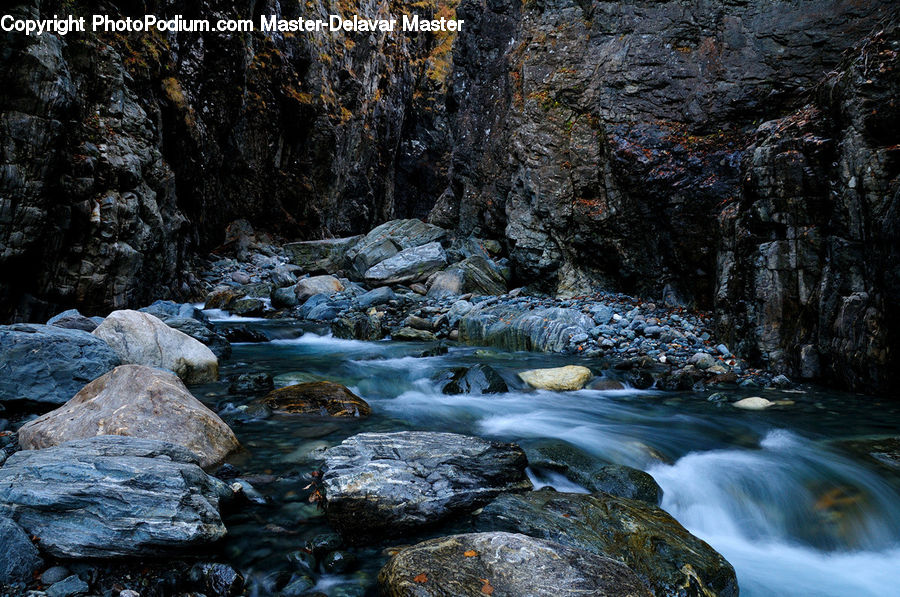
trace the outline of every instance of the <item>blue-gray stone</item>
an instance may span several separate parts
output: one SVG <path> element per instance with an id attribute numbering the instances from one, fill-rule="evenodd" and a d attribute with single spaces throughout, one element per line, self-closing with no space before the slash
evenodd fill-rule
<path id="1" fill-rule="evenodd" d="M 388 303 L 389 301 L 397 299 L 397 295 L 390 287 L 384 286 L 367 292 L 363 294 L 355 299 L 356 304 L 362 309 L 366 309 Z"/>
<path id="2" fill-rule="evenodd" d="M 42 567 L 43 562 L 36 547 L 32 543 L 23 529 L 11 519 L 0 516 L 0 586 L 29 582 L 32 578 L 34 573 Z"/>
<path id="3" fill-rule="evenodd" d="M 120 364 L 119 358 L 109 345 L 85 331 L 61 328 L 55 326 L 34 324 L 15 324 L 0 327 L 0 401 L 20 401 L 25 400 L 53 404 L 63 404 L 73 397 L 82 387 Z"/>
<path id="4" fill-rule="evenodd" d="M 55 583 L 45 590 L 47 597 L 75 597 L 86 594 L 89 590 L 89 586 L 76 575 L 72 575 L 61 581 Z"/>
<path id="5" fill-rule="evenodd" d="M 92 332 L 99 324 L 92 319 L 84 316 L 76 309 L 71 309 L 58 314 L 47 321 L 47 325 L 51 325 L 62 328 L 69 329 L 76 329 L 88 332 Z"/>

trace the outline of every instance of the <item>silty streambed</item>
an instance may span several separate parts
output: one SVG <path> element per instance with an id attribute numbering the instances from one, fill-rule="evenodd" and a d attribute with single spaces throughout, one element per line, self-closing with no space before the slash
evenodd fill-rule
<path id="1" fill-rule="evenodd" d="M 572 357 L 457 347 L 444 356 L 419 358 L 427 344 L 338 340 L 290 321 L 241 320 L 275 338 L 267 344 L 235 344 L 232 359 L 223 363 L 221 383 L 194 389 L 195 393 L 228 421 L 247 450 L 231 461 L 270 503 L 245 506 L 225 519 L 230 531 L 219 555 L 247 574 L 251 591 L 264 595 L 295 570 L 286 555 L 303 548 L 309 539 L 329 530 L 322 512 L 308 501 L 308 474 L 319 466 L 315 453 L 363 431 L 433 430 L 457 432 L 528 445 L 550 438 L 565 440 L 602 461 L 629 465 L 650 472 L 665 491 L 662 507 L 724 555 L 736 568 L 742 595 L 885 596 L 900 586 L 900 480 L 897 473 L 831 443 L 833 439 L 899 433 L 900 407 L 892 401 L 807 387 L 803 393 L 756 390 L 727 391 L 732 400 L 751 395 L 794 401 L 793 405 L 752 413 L 707 400 L 708 394 L 624 390 L 559 393 L 526 391 L 514 374 L 522 369 L 577 363 Z M 321 378 L 344 384 L 371 404 L 374 414 L 367 419 L 319 419 L 286 414 L 257 419 L 241 406 L 258 400 L 228 395 L 228 379 L 241 373 L 267 372 L 275 376 L 277 387 Z M 445 396 L 432 377 L 437 371 L 487 361 L 506 378 L 512 392 L 497 396 Z M 351 550 L 360 561 L 353 571 L 338 575 L 319 572 L 316 589 L 329 595 L 373 595 L 376 572 L 386 560 L 382 546 Z M 567 492 L 582 489 L 554 472 L 532 470 L 532 480 Z"/>

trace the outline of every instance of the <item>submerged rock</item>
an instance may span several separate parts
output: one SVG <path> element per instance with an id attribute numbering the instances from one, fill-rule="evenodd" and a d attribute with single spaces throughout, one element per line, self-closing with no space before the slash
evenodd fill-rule
<path id="1" fill-rule="evenodd" d="M 587 367 L 570 365 L 558 368 L 538 369 L 525 371 L 518 374 L 520 378 L 533 388 L 556 391 L 570 391 L 582 389 L 594 374 Z"/>
<path id="2" fill-rule="evenodd" d="M 381 571 L 378 578 L 381 594 L 390 597 L 466 596 L 477 597 L 494 594 L 499 596 L 614 597 L 651 597 L 638 577 L 626 566 L 612 559 L 579 549 L 519 534 L 500 532 L 465 534 L 436 538 L 402 549 L 394 555 Z"/>
<path id="3" fill-rule="evenodd" d="M 198 457 L 184 447 L 160 441 L 117 436 L 100 436 L 41 450 L 16 452 L 0 470 L 0 514 L 11 518 L 30 534 L 36 536 L 44 552 L 60 558 L 100 558 L 141 555 L 172 555 L 172 549 L 192 547 L 218 540 L 227 533 L 219 514 L 219 499 L 231 493 L 222 482 L 202 472 Z"/>
<path id="4" fill-rule="evenodd" d="M 338 417 L 365 417 L 371 415 L 371 408 L 363 399 L 357 396 L 344 386 L 336 383 L 325 381 L 317 381 L 292 385 L 272 391 L 264 399 L 264 403 L 274 410 L 288 413 Z"/>
<path id="5" fill-rule="evenodd" d="M 230 428 L 214 413 L 193 397 L 178 377 L 166 371 L 137 365 L 122 365 L 87 385 L 66 404 L 24 425 L 18 432 L 20 446 L 27 450 L 49 448 L 72 440 L 103 435 L 116 435 L 165 441 L 183 446 L 198 456 L 201 466 L 208 467 L 221 463 L 227 455 L 239 448 L 239 443 Z"/>
<path id="6" fill-rule="evenodd" d="M 51 404 L 62 404 L 69 400 L 87 383 L 106 373 L 120 363 L 120 358 L 107 343 L 84 331 L 37 324 L 16 324 L 8 326 L 0 326 L 0 402 L 25 400 Z"/>
<path id="7" fill-rule="evenodd" d="M 734 568 L 708 544 L 691 534 L 666 512 L 644 502 L 600 493 L 592 495 L 564 493 L 542 490 L 519 495 L 508 494 L 499 497 L 485 507 L 476 520 L 476 528 L 481 531 L 502 531 L 517 532 L 552 541 L 619 560 L 633 570 L 657 596 L 724 597 L 738 597 L 738 587 Z"/>
<path id="8" fill-rule="evenodd" d="M 359 541 L 401 535 L 441 521 L 454 514 L 474 510 L 502 492 L 529 490 L 532 486 L 525 474 L 527 462 L 524 452 L 516 445 L 491 442 L 479 438 L 449 433 L 419 432 L 366 433 L 353 436 L 325 452 L 324 478 L 328 520 L 350 541 Z"/>
<path id="9" fill-rule="evenodd" d="M 433 273 L 445 266 L 447 262 L 446 254 L 440 243 L 436 242 L 403 250 L 395 255 L 369 268 L 365 273 L 365 280 L 369 283 L 375 285 L 386 285 L 424 281 Z"/>
<path id="10" fill-rule="evenodd" d="M 123 310 L 112 312 L 92 334 L 110 345 L 123 363 L 163 368 L 172 371 L 188 384 L 196 384 L 214 381 L 218 378 L 218 360 L 207 346 L 184 333 L 169 327 L 159 319 L 149 314 L 131 310 Z"/>

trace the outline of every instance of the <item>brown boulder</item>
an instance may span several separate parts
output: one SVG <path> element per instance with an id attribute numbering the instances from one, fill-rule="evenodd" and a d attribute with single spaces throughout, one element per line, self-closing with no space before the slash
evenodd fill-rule
<path id="1" fill-rule="evenodd" d="M 167 371 L 139 365 L 122 365 L 88 384 L 63 406 L 24 425 L 18 432 L 19 442 L 23 449 L 44 449 L 73 440 L 103 435 L 116 435 L 158 440 L 181 445 L 198 455 L 202 467 L 209 467 L 222 462 L 228 454 L 239 448 L 240 444 L 227 424 L 192 395 L 177 376 Z"/>
<path id="2" fill-rule="evenodd" d="M 361 398 L 342 385 L 326 381 L 295 384 L 272 391 L 264 398 L 264 402 L 274 410 L 288 413 L 340 417 L 364 417 L 371 414 L 371 407 Z"/>

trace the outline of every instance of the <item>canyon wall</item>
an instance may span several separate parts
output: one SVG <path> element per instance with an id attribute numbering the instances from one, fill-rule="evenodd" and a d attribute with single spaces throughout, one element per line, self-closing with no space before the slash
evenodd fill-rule
<path id="1" fill-rule="evenodd" d="M 715 310 L 719 325 L 742 354 L 793 376 L 828 379 L 863 391 L 886 391 L 886 375 L 896 361 L 890 341 L 898 326 L 889 306 L 898 299 L 896 61 L 898 39 L 889 0 L 637 0 L 609 2 L 563 0 L 289 1 L 206 1 L 59 2 L 31 0 L 14 10 L 45 14 L 72 10 L 205 18 L 353 14 L 375 17 L 413 12 L 466 19 L 460 34 L 212 34 L 3 37 L 0 83 L 0 301 L 3 319 L 35 319 L 72 304 L 90 312 L 191 292 L 191 256 L 221 244 L 227 223 L 238 218 L 291 240 L 360 233 L 389 218 L 417 216 L 446 227 L 504 241 L 518 282 L 567 296 L 602 288 Z"/>

